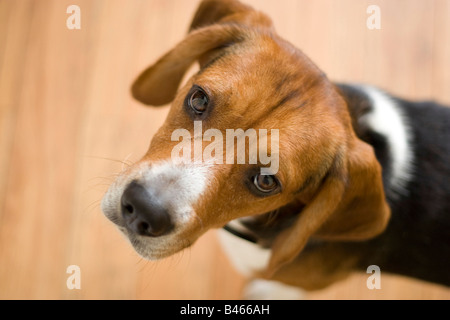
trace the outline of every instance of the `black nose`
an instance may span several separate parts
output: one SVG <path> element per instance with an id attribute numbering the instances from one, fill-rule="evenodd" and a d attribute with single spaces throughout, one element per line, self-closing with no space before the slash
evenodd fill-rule
<path id="1" fill-rule="evenodd" d="M 131 231 L 139 235 L 153 237 L 158 237 L 168 232 L 173 226 L 171 222 L 170 217 L 167 211 L 153 199 L 146 189 L 140 184 L 133 180 L 126 188 L 121 199 L 121 205 L 122 215 L 125 221 L 126 227 Z"/>

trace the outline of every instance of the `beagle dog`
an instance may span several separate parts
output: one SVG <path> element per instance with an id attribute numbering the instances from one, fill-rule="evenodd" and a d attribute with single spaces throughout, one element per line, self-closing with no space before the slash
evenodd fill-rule
<path id="1" fill-rule="evenodd" d="M 370 86 L 335 84 L 302 52 L 276 34 L 271 19 L 265 14 L 235 0 L 203 0 L 197 10 L 186 38 L 141 74 L 132 86 L 133 97 L 146 105 L 158 106 L 172 103 L 167 119 L 153 138 L 148 151 L 142 159 L 122 172 L 102 199 L 102 211 L 123 232 L 140 256 L 153 260 L 165 258 L 191 245 L 209 229 L 218 228 L 225 241 L 225 248 L 238 268 L 250 277 L 269 279 L 310 290 L 323 288 L 356 271 L 365 271 L 369 265 L 377 265 L 382 272 L 395 273 L 449 286 L 450 280 L 450 109 L 431 102 L 415 103 L 396 98 L 381 90 Z M 278 150 L 270 149 L 279 159 L 278 172 L 263 175 L 260 170 L 268 165 L 258 159 L 257 163 L 230 164 L 218 161 L 173 161 L 173 151 L 180 141 L 172 137 L 177 128 L 193 134 L 197 122 L 202 124 L 202 132 L 211 129 L 224 134 L 229 129 L 279 130 Z M 179 88 L 186 70 L 197 60 L 201 69 Z M 200 138 L 194 135 L 187 143 L 193 144 Z M 203 142 L 202 152 L 210 145 Z"/>

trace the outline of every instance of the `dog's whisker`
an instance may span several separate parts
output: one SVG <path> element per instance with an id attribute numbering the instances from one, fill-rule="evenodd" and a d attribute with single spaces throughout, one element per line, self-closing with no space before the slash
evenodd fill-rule
<path id="1" fill-rule="evenodd" d="M 96 159 L 105 160 L 113 162 L 121 163 L 123 165 L 131 166 L 132 164 L 132 162 L 127 162 L 129 157 L 132 155 L 130 154 L 127 156 L 126 156 L 124 160 L 115 159 L 106 157 L 94 156 L 85 156 L 88 158 Z"/>
<path id="2" fill-rule="evenodd" d="M 94 210 L 97 206 L 100 206 L 101 200 L 102 199 L 98 199 L 94 201 L 88 205 L 83 209 L 83 212 L 88 213 L 88 214 Z"/>
<path id="3" fill-rule="evenodd" d="M 95 180 L 105 180 L 110 183 L 114 181 L 115 179 L 115 178 L 112 174 L 111 177 L 101 176 L 93 177 L 87 180 L 88 183 L 93 182 Z"/>
<path id="4" fill-rule="evenodd" d="M 124 171 L 125 169 L 124 167 L 126 164 L 127 168 L 131 166 L 132 163 L 130 163 L 132 162 L 128 163 L 128 159 L 131 157 L 132 153 L 131 153 L 129 154 L 128 154 L 122 162 L 122 166 L 121 170 Z"/>

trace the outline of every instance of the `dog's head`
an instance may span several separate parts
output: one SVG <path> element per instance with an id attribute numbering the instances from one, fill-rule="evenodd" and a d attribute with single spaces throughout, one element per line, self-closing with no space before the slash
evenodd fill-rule
<path id="1" fill-rule="evenodd" d="M 201 3 L 186 38 L 141 74 L 131 88 L 133 97 L 148 105 L 158 106 L 173 102 L 168 117 L 153 139 L 147 154 L 138 162 L 120 174 L 103 199 L 102 208 L 108 218 L 117 224 L 140 254 L 150 260 L 168 257 L 188 246 L 210 228 L 218 228 L 237 218 L 259 215 L 298 201 L 302 209 L 294 223 L 279 234 L 272 245 L 272 254 L 268 269 L 272 272 L 296 256 L 311 236 L 333 239 L 359 240 L 375 236 L 384 229 L 389 217 L 389 209 L 384 198 L 380 167 L 371 148 L 355 136 L 345 102 L 325 75 L 299 50 L 275 34 L 270 18 L 237 1 L 227 0 L 206 0 Z M 201 69 L 182 87 L 178 88 L 187 69 L 198 60 Z M 250 143 L 244 145 L 245 156 L 239 161 L 239 145 L 234 142 L 246 136 Z M 257 156 L 252 158 L 252 141 L 258 148 Z"/>

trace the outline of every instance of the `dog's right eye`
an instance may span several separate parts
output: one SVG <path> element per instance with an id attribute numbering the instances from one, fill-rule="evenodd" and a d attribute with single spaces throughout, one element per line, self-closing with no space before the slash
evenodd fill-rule
<path id="1" fill-rule="evenodd" d="M 269 193 L 273 191 L 278 187 L 278 183 L 274 175 L 263 175 L 259 174 L 254 177 L 254 184 L 258 190 L 264 193 Z"/>
<path id="2" fill-rule="evenodd" d="M 193 89 L 188 97 L 188 105 L 197 115 L 201 115 L 202 114 L 206 111 L 208 104 L 209 100 L 208 97 L 204 91 L 198 87 L 194 88 Z"/>

